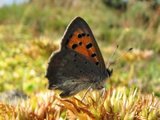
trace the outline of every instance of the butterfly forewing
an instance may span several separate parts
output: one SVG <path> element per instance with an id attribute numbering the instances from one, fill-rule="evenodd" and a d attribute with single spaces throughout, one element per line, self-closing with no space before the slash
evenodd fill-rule
<path id="1" fill-rule="evenodd" d="M 62 49 L 71 49 L 83 55 L 88 59 L 95 63 L 98 67 L 100 67 L 102 71 L 105 70 L 105 66 L 103 58 L 96 42 L 92 32 L 88 25 L 82 18 L 78 17 L 71 22 L 66 31 L 62 40 Z"/>

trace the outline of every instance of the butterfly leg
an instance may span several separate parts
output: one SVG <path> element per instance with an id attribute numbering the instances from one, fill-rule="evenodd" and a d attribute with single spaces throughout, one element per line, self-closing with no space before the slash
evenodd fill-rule
<path id="1" fill-rule="evenodd" d="M 100 97 L 104 97 L 105 95 L 106 88 L 102 88 L 102 90 L 100 92 Z"/>
<path id="2" fill-rule="evenodd" d="M 88 92 L 92 89 L 90 85 L 87 90 L 83 96 L 81 101 L 82 103 L 84 99 Z"/>
<path id="3" fill-rule="evenodd" d="M 100 95 L 98 99 L 98 102 L 101 98 L 104 99 L 106 98 L 106 88 L 102 88 L 100 91 Z"/>

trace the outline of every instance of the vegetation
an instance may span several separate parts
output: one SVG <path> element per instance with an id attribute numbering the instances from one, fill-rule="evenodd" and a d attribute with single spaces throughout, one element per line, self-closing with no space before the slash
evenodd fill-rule
<path id="1" fill-rule="evenodd" d="M 160 110 L 159 112 L 160 105 L 158 99 L 150 95 L 145 95 L 145 96 L 137 92 L 137 90 L 133 90 L 131 91 L 127 94 L 125 93 L 126 89 L 122 88 L 115 90 L 110 90 L 103 95 L 103 97 L 98 94 L 100 93 L 94 92 L 87 97 L 82 101 L 81 102 L 82 98 L 80 95 L 76 95 L 76 97 L 66 98 L 68 99 L 62 99 L 58 98 L 56 94 L 53 92 L 49 92 L 45 94 L 44 93 L 40 93 L 35 96 L 31 96 L 33 98 L 26 101 L 21 101 L 21 104 L 20 104 L 16 106 L 7 105 L 3 103 L 0 104 L 0 115 L 1 113 L 0 119 L 10 119 L 15 120 L 13 119 L 28 120 L 41 120 L 45 119 L 49 120 L 60 119 L 77 119 L 84 120 L 82 119 L 90 120 L 94 120 L 98 119 L 103 120 L 114 120 L 112 119 L 121 120 L 133 120 L 131 119 L 138 120 L 147 120 L 145 119 L 153 120 L 157 120 L 160 116 Z"/>
<path id="2" fill-rule="evenodd" d="M 0 49 L 1 53 L 0 58 L 0 92 L 18 89 L 30 96 L 27 100 L 21 100 L 21 102 L 16 105 L 12 105 L 0 100 L 0 119 L 4 119 L 8 118 L 13 119 L 39 119 L 56 119 L 60 118 L 65 119 L 73 117 L 74 119 L 76 117 L 80 119 L 108 119 L 112 118 L 117 119 L 152 119 L 152 120 L 160 118 L 160 105 L 159 101 L 160 93 L 160 66 L 159 62 L 160 58 L 160 7 L 158 3 L 153 3 L 149 1 L 128 1 L 125 5 L 125 9 L 114 8 L 113 6 L 106 5 L 105 1 L 91 0 L 82 1 L 78 0 L 76 1 L 68 0 L 64 1 L 54 0 L 46 0 L 44 1 L 32 0 L 26 4 L 6 6 L 0 8 Z M 77 16 L 81 16 L 86 20 L 92 29 L 93 32 L 103 54 L 106 64 L 110 63 L 113 70 L 113 76 L 106 83 L 106 88 L 105 95 L 97 100 L 100 92 L 89 92 L 83 101 L 81 101 L 83 92 L 73 97 L 65 99 L 58 98 L 57 92 L 48 93 L 47 87 L 48 83 L 45 75 L 48 59 L 52 52 L 58 49 L 61 38 L 65 29 L 71 20 Z M 117 45 L 119 45 L 114 57 L 110 58 Z M 129 47 L 134 49 L 132 51 L 128 51 Z"/>

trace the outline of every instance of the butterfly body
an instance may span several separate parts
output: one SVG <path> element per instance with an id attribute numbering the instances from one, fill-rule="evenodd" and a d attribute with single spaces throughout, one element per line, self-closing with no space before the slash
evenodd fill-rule
<path id="1" fill-rule="evenodd" d="M 75 94 L 81 91 L 90 87 L 94 89 L 99 89 L 103 87 L 105 82 L 106 78 L 110 77 L 112 73 L 112 71 L 106 68 L 101 54 L 97 44 L 92 33 L 92 32 L 87 24 L 82 18 L 78 17 L 71 22 L 71 23 L 67 29 L 62 39 L 61 47 L 59 51 L 55 53 L 54 52 L 50 58 L 49 65 L 48 65 L 46 77 L 48 78 L 49 82 L 49 89 L 57 89 L 62 90 L 61 97 L 67 97 Z"/>

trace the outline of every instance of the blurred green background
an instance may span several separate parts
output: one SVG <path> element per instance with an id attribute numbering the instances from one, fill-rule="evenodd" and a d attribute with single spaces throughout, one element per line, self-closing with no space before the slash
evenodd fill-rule
<path id="1" fill-rule="evenodd" d="M 0 92 L 17 89 L 23 91 L 29 95 L 38 92 L 47 90 L 48 81 L 45 77 L 46 68 L 47 68 L 48 59 L 52 52 L 58 49 L 61 38 L 67 26 L 74 17 L 80 16 L 86 20 L 93 32 L 104 57 L 106 65 L 109 61 L 113 70 L 113 75 L 106 85 L 107 88 L 115 87 L 138 88 L 144 93 L 150 94 L 154 94 L 160 98 L 160 23 L 160 1 L 158 0 L 147 1 L 143 0 L 28 0 L 30 1 L 21 2 L 21 4 L 12 3 L 3 5 L 0 8 Z M 110 59 L 110 57 L 114 51 L 117 45 L 119 45 L 114 57 Z M 128 48 L 133 48 L 133 51 L 127 52 Z"/>

